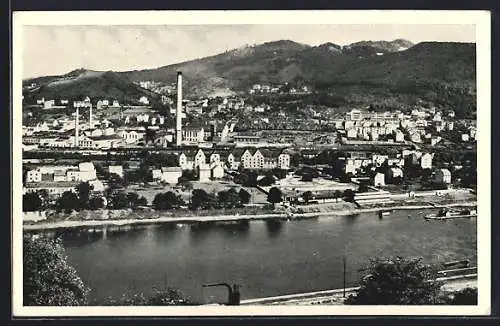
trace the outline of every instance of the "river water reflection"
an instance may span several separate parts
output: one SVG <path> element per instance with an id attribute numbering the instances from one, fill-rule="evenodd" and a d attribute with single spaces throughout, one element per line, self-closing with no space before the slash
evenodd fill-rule
<path id="1" fill-rule="evenodd" d="M 476 264 L 476 219 L 460 219 L 444 221 L 425 221 L 417 211 L 398 211 L 380 220 L 375 212 L 343 217 L 323 217 L 316 219 L 284 222 L 270 221 L 255 221 L 230 225 L 207 224 L 189 225 L 165 224 L 135 227 L 98 229 L 93 232 L 86 230 L 72 230 L 62 235 L 70 263 L 75 266 L 85 282 L 93 289 L 91 298 L 97 302 L 108 296 L 117 296 L 126 291 L 150 293 L 154 287 L 173 286 L 194 299 L 203 302 L 225 301 L 225 289 L 200 287 L 203 283 L 216 282 L 241 283 L 242 299 L 279 295 L 336 288 L 343 286 L 342 258 L 345 253 L 347 260 L 347 283 L 349 287 L 356 284 L 360 275 L 359 269 L 365 266 L 371 257 L 398 255 L 422 256 L 427 262 L 436 263 L 470 258 L 472 264 Z"/>

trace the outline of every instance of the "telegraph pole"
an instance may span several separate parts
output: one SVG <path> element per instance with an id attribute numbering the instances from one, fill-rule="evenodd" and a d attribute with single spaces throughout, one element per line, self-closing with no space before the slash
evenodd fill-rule
<path id="1" fill-rule="evenodd" d="M 344 253 L 343 260 L 343 296 L 345 299 L 346 293 L 346 258 Z"/>

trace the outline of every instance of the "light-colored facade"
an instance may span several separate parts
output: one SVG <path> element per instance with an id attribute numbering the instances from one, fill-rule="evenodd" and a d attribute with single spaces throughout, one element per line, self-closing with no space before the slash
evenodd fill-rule
<path id="1" fill-rule="evenodd" d="M 178 179 L 182 176 L 182 171 L 181 167 L 163 167 L 165 168 L 161 168 L 161 181 L 171 184 L 176 184 L 178 183 Z"/>
<path id="2" fill-rule="evenodd" d="M 201 182 L 209 182 L 211 177 L 211 169 L 209 165 L 208 164 L 204 164 L 199 166 L 198 167 L 198 180 Z"/>
<path id="3" fill-rule="evenodd" d="M 385 175 L 382 173 L 376 173 L 374 177 L 373 183 L 375 187 L 384 186 L 385 186 Z"/>
<path id="4" fill-rule="evenodd" d="M 432 154 L 428 153 L 424 154 L 423 154 L 420 159 L 420 165 L 422 169 L 431 169 L 432 167 L 432 161 L 433 157 Z"/>
<path id="5" fill-rule="evenodd" d="M 451 172 L 447 169 L 440 169 L 435 172 L 434 179 L 435 182 L 438 183 L 450 184 L 451 182 Z"/>
<path id="6" fill-rule="evenodd" d="M 211 172 L 211 177 L 214 179 L 219 179 L 223 178 L 224 174 L 224 169 L 221 164 L 217 163 L 217 164 L 212 165 Z"/>
<path id="7" fill-rule="evenodd" d="M 108 171 L 111 175 L 113 173 L 118 175 L 123 178 L 124 173 L 123 172 L 123 167 L 120 165 L 111 165 L 108 167 Z"/>
<path id="8" fill-rule="evenodd" d="M 42 180 L 42 172 L 38 169 L 33 169 L 35 170 L 31 170 L 27 171 L 26 178 L 26 182 L 30 183 L 33 182 L 41 182 Z"/>

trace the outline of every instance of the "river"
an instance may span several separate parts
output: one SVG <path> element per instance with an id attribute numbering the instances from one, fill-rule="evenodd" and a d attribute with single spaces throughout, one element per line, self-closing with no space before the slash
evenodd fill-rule
<path id="1" fill-rule="evenodd" d="M 316 219 L 278 222 L 258 221 L 228 225 L 201 224 L 195 225 L 162 224 L 145 226 L 99 228 L 94 232 L 84 229 L 71 229 L 61 235 L 69 261 L 77 270 L 86 284 L 92 288 L 91 299 L 96 304 L 108 296 L 117 296 L 125 292 L 138 292 L 151 293 L 153 289 L 168 286 L 180 289 L 184 294 L 202 303 L 223 302 L 226 296 L 224 288 L 202 288 L 202 283 L 215 282 L 240 283 L 242 299 L 247 299 L 339 288 L 343 286 L 343 257 L 346 257 L 347 287 L 356 285 L 364 267 L 372 257 L 382 257 L 394 255 L 411 256 L 422 256 L 427 263 L 440 263 L 455 260 L 470 259 L 472 264 L 476 265 L 476 218 L 441 221 L 425 221 L 422 214 L 431 210 L 420 211 L 396 211 L 380 220 L 376 213 L 364 213 L 352 216 L 321 217 Z"/>

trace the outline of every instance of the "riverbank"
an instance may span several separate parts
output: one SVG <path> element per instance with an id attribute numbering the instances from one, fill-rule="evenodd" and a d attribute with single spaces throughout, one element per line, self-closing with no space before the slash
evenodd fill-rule
<path id="1" fill-rule="evenodd" d="M 221 222 L 231 222 L 255 220 L 280 219 L 290 219 L 289 215 L 285 213 L 273 212 L 274 213 L 262 214 L 240 215 L 236 214 L 228 215 L 196 216 L 175 217 L 169 216 L 160 216 L 156 214 L 157 217 L 143 218 L 114 219 L 100 220 L 67 220 L 48 222 L 39 222 L 35 224 L 23 224 L 23 230 L 41 230 L 65 228 L 87 227 L 110 226 L 138 225 L 143 224 L 175 223 L 179 224 L 188 223 Z M 315 212 L 294 214 L 292 219 L 301 219 L 314 218 L 324 216 L 347 216 L 362 213 L 377 212 L 381 210 L 413 210 L 430 209 L 452 207 L 468 207 L 477 206 L 477 201 L 470 201 L 468 202 L 461 202 L 438 205 L 434 204 L 420 205 L 399 205 L 379 207 L 339 209 L 337 210 L 333 209 L 326 212 Z M 134 212 L 135 216 L 138 213 Z"/>

